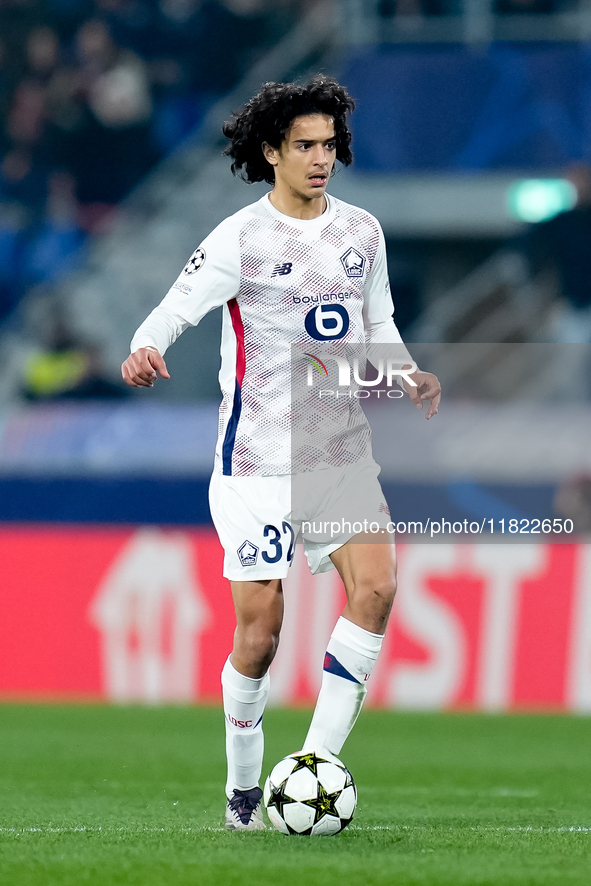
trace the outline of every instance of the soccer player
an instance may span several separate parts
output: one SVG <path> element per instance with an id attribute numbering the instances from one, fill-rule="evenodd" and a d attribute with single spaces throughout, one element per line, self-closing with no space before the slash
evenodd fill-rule
<path id="1" fill-rule="evenodd" d="M 291 490 L 295 481 L 290 452 L 290 345 L 310 348 L 321 343 L 400 343 L 388 282 L 384 238 L 379 223 L 369 213 L 329 196 L 326 191 L 336 160 L 347 166 L 352 159 L 348 118 L 355 105 L 347 91 L 332 78 L 318 75 L 305 85 L 267 83 L 223 128 L 234 174 L 240 171 L 247 182 L 265 181 L 272 185 L 271 193 L 222 222 L 197 248 L 167 295 L 137 330 L 121 373 L 129 385 L 152 387 L 158 375 L 169 379 L 163 353 L 188 326 L 197 324 L 208 311 L 223 306 L 220 424 L 210 494 L 211 514 L 224 550 L 224 576 L 230 579 L 237 622 L 232 652 L 222 671 L 228 769 L 226 827 L 237 830 L 263 829 L 260 780 L 263 752 L 262 718 L 269 692 L 269 668 L 277 649 L 283 614 L 282 580 L 287 576 L 297 535 L 302 535 L 306 555 L 313 574 L 336 567 L 345 585 L 347 603 L 328 643 L 320 692 L 304 748 L 339 753 L 357 718 L 382 641 L 395 592 L 396 564 L 393 539 L 348 532 L 327 540 L 303 531 L 302 515 L 292 514 Z M 388 512 L 366 437 L 354 434 L 352 444 L 330 446 L 315 470 L 307 518 L 326 516 L 326 502 L 354 502 L 384 530 Z M 436 376 L 415 370 L 403 384 L 418 407 L 427 406 L 426 419 L 437 413 L 441 390 Z"/>

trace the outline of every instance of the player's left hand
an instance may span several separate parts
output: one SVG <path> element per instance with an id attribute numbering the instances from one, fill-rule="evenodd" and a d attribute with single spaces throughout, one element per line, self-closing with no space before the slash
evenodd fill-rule
<path id="1" fill-rule="evenodd" d="M 412 386 L 404 379 L 404 387 L 417 408 L 422 410 L 424 401 L 431 401 L 425 416 L 427 420 L 437 413 L 441 397 L 441 388 L 439 380 L 434 374 L 426 372 L 417 371 L 409 375 L 416 383 L 416 387 Z"/>

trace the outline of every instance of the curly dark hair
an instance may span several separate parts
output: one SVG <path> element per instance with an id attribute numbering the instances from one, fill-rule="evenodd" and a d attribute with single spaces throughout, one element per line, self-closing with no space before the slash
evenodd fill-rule
<path id="1" fill-rule="evenodd" d="M 265 159 L 262 148 L 264 142 L 278 149 L 296 117 L 313 114 L 326 114 L 334 119 L 337 160 L 347 167 L 354 158 L 350 149 L 351 133 L 348 127 L 348 117 L 355 106 L 355 102 L 344 87 L 332 78 L 318 74 L 306 84 L 267 82 L 256 95 L 232 116 L 222 127 L 224 135 L 230 140 L 223 153 L 233 158 L 231 169 L 236 176 L 241 169 L 241 177 L 248 183 L 263 181 L 274 184 L 274 168 Z"/>

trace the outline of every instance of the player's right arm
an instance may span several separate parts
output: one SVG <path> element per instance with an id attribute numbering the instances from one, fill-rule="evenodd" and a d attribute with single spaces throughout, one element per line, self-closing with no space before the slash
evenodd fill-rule
<path id="1" fill-rule="evenodd" d="M 131 386 L 143 386 L 152 387 L 158 375 L 164 378 L 170 378 L 165 361 L 157 349 L 151 348 L 140 348 L 133 352 L 122 365 L 122 376 L 125 382 Z"/>
<path id="2" fill-rule="evenodd" d="M 152 386 L 159 375 L 165 378 L 170 378 L 164 359 L 165 351 L 187 327 L 196 325 L 208 312 L 222 305 L 237 295 L 240 283 L 239 224 L 234 216 L 220 224 L 193 253 L 183 270 L 163 300 L 151 313 L 137 330 L 131 342 L 130 355 L 122 365 L 122 378 L 131 386 Z"/>

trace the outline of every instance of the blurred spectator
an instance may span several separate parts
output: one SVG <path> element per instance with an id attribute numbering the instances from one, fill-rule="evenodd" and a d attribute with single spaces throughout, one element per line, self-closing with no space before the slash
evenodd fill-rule
<path id="1" fill-rule="evenodd" d="M 0 165 L 0 199 L 16 201 L 32 210 L 33 214 L 42 212 L 46 197 L 46 182 L 50 160 L 47 124 L 47 100 L 46 85 L 57 65 L 59 46 L 56 34 L 49 28 L 32 29 L 27 39 L 25 48 L 26 60 L 21 79 L 15 85 L 7 101 L 3 139 L 5 150 Z"/>
<path id="2" fill-rule="evenodd" d="M 44 88 L 32 80 L 23 80 L 15 90 L 7 121 L 7 133 L 12 144 L 18 147 L 30 148 L 40 141 L 44 131 L 45 113 Z"/>
<path id="3" fill-rule="evenodd" d="M 47 338 L 47 346 L 32 355 L 24 367 L 23 394 L 28 400 L 45 401 L 60 399 L 118 399 L 128 396 L 128 390 L 124 386 L 109 379 L 105 375 L 99 351 L 95 346 L 79 343 L 60 319 L 55 318 L 46 334 Z"/>
<path id="4" fill-rule="evenodd" d="M 399 330 L 403 333 L 416 321 L 421 311 L 421 282 L 417 259 L 408 251 L 401 248 L 393 249 L 389 248 L 387 252 L 388 270 L 392 299 L 395 310 L 395 321 Z"/>
<path id="5" fill-rule="evenodd" d="M 23 80 L 18 85 L 13 94 L 7 117 L 4 135 L 7 149 L 0 164 L 0 194 L 3 199 L 16 200 L 35 211 L 40 211 L 45 201 L 45 187 L 47 158 L 45 154 L 45 95 L 43 87 L 33 80 Z"/>
<path id="6" fill-rule="evenodd" d="M 567 479 L 559 486 L 555 496 L 554 506 L 557 513 L 573 521 L 575 534 L 586 534 L 591 533 L 591 476 L 584 474 Z"/>
<path id="7" fill-rule="evenodd" d="M 0 116 L 3 120 L 6 115 L 6 110 L 8 105 L 10 93 L 10 79 L 6 46 L 0 30 Z M 3 133 L 0 126 L 0 155 L 2 154 L 5 142 Z"/>
<path id="8" fill-rule="evenodd" d="M 197 125 L 212 102 L 235 86 L 245 71 L 263 51 L 275 43 L 295 22 L 298 10 L 297 3 L 265 0 L 158 0 L 159 27 L 161 34 L 161 53 L 154 57 L 151 64 L 152 75 L 157 91 L 158 108 L 155 130 L 159 145 L 167 151 Z"/>
<path id="9" fill-rule="evenodd" d="M 457 14 L 461 12 L 461 5 L 460 0 L 380 0 L 378 7 L 378 14 L 383 18 L 388 19 L 395 16 L 398 18 L 417 18 L 423 16 L 444 15 Z"/>
<path id="10" fill-rule="evenodd" d="M 531 226 L 521 239 L 520 246 L 525 253 L 534 272 L 550 262 L 557 274 L 565 303 L 555 323 L 554 341 L 565 343 L 591 343 L 591 168 L 584 164 L 576 164 L 567 170 L 566 175 L 576 188 L 578 199 L 574 209 L 560 213 L 547 221 Z"/>
<path id="11" fill-rule="evenodd" d="M 9 315 L 28 285 L 53 284 L 78 260 L 89 233 L 103 232 L 116 216 L 117 205 L 163 155 L 169 152 L 198 125 L 210 104 L 235 85 L 251 64 L 280 39 L 295 22 L 308 1 L 292 0 L 0 0 L 0 279 L 0 321 Z"/>
<path id="12" fill-rule="evenodd" d="M 17 302 L 20 293 L 18 284 L 23 232 L 26 222 L 20 207 L 6 205 L 0 208 L 0 321 L 9 315 Z"/>
<path id="13" fill-rule="evenodd" d="M 495 0 L 493 7 L 493 11 L 498 14 L 547 14 L 557 12 L 560 4 L 559 0 Z"/>
<path id="14" fill-rule="evenodd" d="M 152 104 L 145 66 L 138 56 L 114 43 L 105 25 L 96 19 L 84 23 L 76 35 L 77 68 L 69 80 L 64 81 L 65 90 L 60 97 L 63 105 L 71 104 L 69 116 L 63 106 L 57 116 L 68 116 L 69 131 L 64 151 L 66 164 L 77 180 L 79 200 L 84 203 L 116 203 L 144 176 L 156 159 L 156 154 L 150 140 L 150 123 Z"/>
<path id="15" fill-rule="evenodd" d="M 46 170 L 43 157 L 30 147 L 19 145 L 10 148 L 0 162 L 0 195 L 4 201 L 16 201 L 23 206 L 35 211 L 40 211 L 45 201 L 46 191 Z"/>
<path id="16" fill-rule="evenodd" d="M 87 346 L 85 350 L 86 364 L 84 374 L 79 379 L 75 386 L 65 390 L 59 395 L 59 399 L 93 400 L 120 399 L 128 398 L 131 394 L 130 389 L 121 383 L 108 378 L 105 372 L 101 353 L 99 348 L 94 346 Z"/>
<path id="17" fill-rule="evenodd" d="M 52 171 L 48 181 L 48 193 L 47 208 L 44 220 L 37 230 L 31 236 L 26 253 L 26 283 L 30 285 L 53 282 L 62 274 L 72 269 L 78 258 L 78 253 L 85 240 L 85 235 L 78 223 L 78 206 L 75 194 L 75 181 L 69 173 L 61 171 Z"/>
<path id="18" fill-rule="evenodd" d="M 49 17 L 56 27 L 61 36 L 65 40 L 70 40 L 75 32 L 82 22 L 92 17 L 95 5 L 94 0 L 42 0 L 44 6 L 49 14 Z"/>
<path id="19" fill-rule="evenodd" d="M 106 24 L 115 42 L 131 50 L 141 57 L 148 61 L 155 57 L 161 50 L 162 38 L 159 27 L 157 12 L 157 6 L 154 0 L 128 0 L 96 0 L 96 16 Z"/>
<path id="20" fill-rule="evenodd" d="M 46 85 L 56 69 L 59 61 L 59 52 L 60 46 L 57 34 L 51 27 L 46 27 L 35 28 L 31 31 L 27 39 L 26 54 L 29 76 L 41 84 Z"/>

